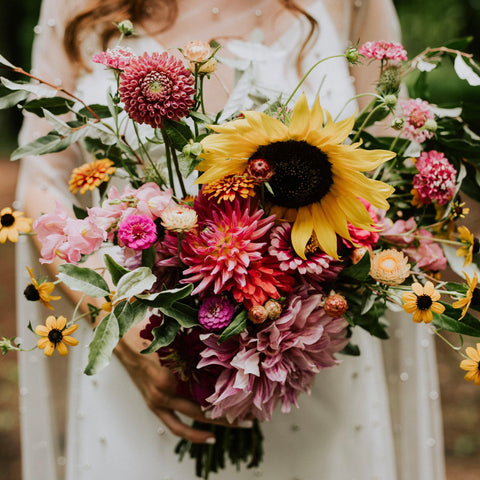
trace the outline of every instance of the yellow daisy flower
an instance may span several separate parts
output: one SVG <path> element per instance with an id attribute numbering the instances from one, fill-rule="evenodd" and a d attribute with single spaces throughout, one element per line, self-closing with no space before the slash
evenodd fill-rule
<path id="1" fill-rule="evenodd" d="M 467 292 L 465 297 L 453 303 L 452 306 L 454 308 L 463 308 L 462 313 L 459 319 L 460 320 L 465 316 L 473 299 L 478 281 L 477 273 L 475 271 L 473 276 L 471 280 L 468 275 L 464 272 L 469 289 Z"/>
<path id="2" fill-rule="evenodd" d="M 26 233 L 31 232 L 32 219 L 25 217 L 23 212 L 13 211 L 9 206 L 0 210 L 0 243 L 5 243 L 7 239 L 15 244 L 18 240 L 19 232 Z"/>
<path id="3" fill-rule="evenodd" d="M 480 384 L 480 343 L 476 343 L 476 348 L 470 347 L 466 347 L 466 353 L 469 358 L 464 360 L 460 363 L 460 368 L 467 371 L 464 377 L 467 381 L 474 381 L 475 386 Z"/>
<path id="4" fill-rule="evenodd" d="M 27 266 L 27 269 L 31 279 L 31 284 L 27 285 L 24 291 L 24 294 L 27 300 L 34 301 L 38 301 L 48 308 L 53 310 L 53 308 L 49 302 L 53 300 L 58 300 L 62 297 L 58 296 L 54 296 L 50 295 L 53 291 L 55 287 L 54 283 L 50 282 L 38 282 L 33 275 L 32 269 Z"/>
<path id="5" fill-rule="evenodd" d="M 74 169 L 69 180 L 69 188 L 75 195 L 79 189 L 81 194 L 83 194 L 88 190 L 93 190 L 99 186 L 100 184 L 109 180 L 109 175 L 115 173 L 116 169 L 113 162 L 108 159 L 103 159 L 84 164 L 79 167 Z"/>
<path id="6" fill-rule="evenodd" d="M 466 226 L 459 226 L 457 230 L 459 235 L 459 239 L 463 246 L 457 250 L 456 254 L 461 257 L 465 257 L 464 267 L 471 264 L 473 259 L 473 255 L 479 251 L 479 242 L 469 230 Z"/>
<path id="7" fill-rule="evenodd" d="M 265 196 L 272 204 L 271 213 L 277 214 L 277 218 L 293 221 L 292 244 L 297 254 L 305 259 L 305 247 L 314 232 L 322 250 L 337 259 L 337 234 L 350 241 L 348 223 L 366 230 L 374 230 L 372 219 L 358 197 L 362 198 L 378 208 L 389 209 L 387 199 L 395 189 L 385 183 L 367 178 L 362 172 L 371 171 L 396 155 L 392 152 L 384 150 L 365 150 L 359 148 L 360 143 L 348 145 L 344 144 L 354 125 L 354 116 L 335 123 L 328 112 L 323 111 L 317 98 L 311 110 L 304 94 L 294 106 L 289 125 L 262 112 L 246 111 L 243 118 L 218 126 L 209 127 L 219 135 L 210 135 L 202 140 L 203 152 L 200 156 L 203 160 L 196 168 L 203 172 L 196 183 L 209 184 L 229 175 L 242 175 L 249 165 L 249 161 L 261 158 L 269 163 L 274 172 L 269 182 L 273 195 L 266 190 Z M 327 120 L 324 125 L 324 115 Z"/>
<path id="8" fill-rule="evenodd" d="M 439 313 L 444 313 L 445 308 L 441 303 L 437 302 L 441 296 L 439 292 L 435 290 L 433 283 L 428 280 L 424 286 L 416 282 L 411 285 L 413 292 L 404 292 L 402 295 L 402 299 L 404 303 L 403 307 L 406 313 L 413 313 L 413 321 L 417 323 L 423 322 L 428 323 L 432 322 L 433 318 L 432 312 Z"/>
<path id="9" fill-rule="evenodd" d="M 49 316 L 46 320 L 46 324 L 37 326 L 35 329 L 35 333 L 41 336 L 37 343 L 38 348 L 43 349 L 46 356 L 51 356 L 56 348 L 60 355 L 64 356 L 68 355 L 68 350 L 66 345 L 73 346 L 79 344 L 78 340 L 69 335 L 78 329 L 78 325 L 74 324 L 67 328 L 66 327 L 67 320 L 64 316 L 60 316 L 57 318 L 53 316 Z"/>
<path id="10" fill-rule="evenodd" d="M 466 207 L 465 206 L 465 202 L 463 202 L 455 201 L 452 206 L 452 208 L 449 217 L 452 220 L 464 219 L 470 212 L 470 208 Z"/>

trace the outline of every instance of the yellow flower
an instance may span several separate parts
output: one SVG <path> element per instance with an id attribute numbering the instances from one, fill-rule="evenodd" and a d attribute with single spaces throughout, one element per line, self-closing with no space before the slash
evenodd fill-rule
<path id="1" fill-rule="evenodd" d="M 255 195 L 255 180 L 243 176 L 233 175 L 229 175 L 225 177 L 209 184 L 201 192 L 210 200 L 217 197 L 217 203 L 219 203 L 223 200 L 232 202 L 237 194 L 243 198 Z"/>
<path id="2" fill-rule="evenodd" d="M 389 209 L 387 199 L 395 189 L 385 183 L 367 178 L 362 172 L 371 171 L 396 155 L 392 152 L 383 150 L 362 150 L 359 143 L 348 145 L 342 143 L 349 136 L 354 124 L 354 116 L 335 123 L 328 112 L 324 112 L 316 99 L 311 111 L 303 94 L 294 107 L 289 125 L 262 112 L 248 111 L 243 113 L 244 117 L 222 125 L 210 126 L 218 135 L 212 134 L 202 140 L 203 152 L 200 156 L 203 160 L 196 168 L 203 172 L 197 183 L 212 183 L 228 175 L 242 175 L 247 168 L 250 160 L 262 158 L 270 164 L 275 173 L 269 181 L 273 195 L 266 190 L 266 197 L 273 205 L 271 209 L 278 219 L 287 219 L 294 222 L 292 230 L 292 244 L 297 254 L 305 259 L 305 247 L 314 232 L 322 250 L 337 259 L 337 234 L 350 241 L 348 223 L 365 230 L 374 230 L 372 219 L 359 199 L 362 198 L 378 208 Z M 324 114 L 327 120 L 324 126 Z"/>
<path id="3" fill-rule="evenodd" d="M 64 316 L 60 316 L 57 318 L 53 316 L 49 316 L 46 320 L 46 324 L 37 326 L 35 329 L 35 333 L 41 336 L 37 343 L 38 348 L 43 349 L 46 356 L 51 356 L 56 348 L 61 356 L 68 355 L 68 350 L 66 345 L 73 346 L 79 344 L 78 340 L 69 335 L 78 329 L 78 325 L 74 324 L 67 328 L 66 327 L 67 320 Z"/>
<path id="4" fill-rule="evenodd" d="M 32 219 L 25 217 L 23 212 L 13 211 L 9 206 L 0 210 L 0 243 L 5 243 L 7 239 L 15 244 L 18 240 L 19 232 L 26 233 L 31 232 Z"/>
<path id="5" fill-rule="evenodd" d="M 473 259 L 473 254 L 479 252 L 479 242 L 469 230 L 466 226 L 459 226 L 457 230 L 459 235 L 459 239 L 464 245 L 456 251 L 457 256 L 465 257 L 464 267 L 471 264 Z"/>
<path id="6" fill-rule="evenodd" d="M 463 202 L 455 201 L 452 206 L 451 211 L 449 217 L 452 220 L 464 219 L 466 215 L 470 214 L 470 208 L 466 207 L 465 206 L 465 202 Z"/>
<path id="7" fill-rule="evenodd" d="M 463 308 L 462 313 L 459 320 L 463 319 L 467 312 L 471 303 L 478 281 L 477 273 L 475 271 L 472 279 L 468 278 L 470 277 L 464 272 L 469 289 L 467 292 L 465 297 L 453 303 L 452 306 L 454 308 Z"/>
<path id="8" fill-rule="evenodd" d="M 98 187 L 101 183 L 109 180 L 109 175 L 115 173 L 116 169 L 113 162 L 108 159 L 100 159 L 102 160 L 97 160 L 90 163 L 86 163 L 77 168 L 74 169 L 69 180 L 69 188 L 75 195 L 79 189 L 82 195 L 88 190 L 93 190 Z"/>
<path id="9" fill-rule="evenodd" d="M 467 381 L 474 381 L 475 385 L 480 385 L 480 343 L 476 343 L 476 349 L 472 347 L 466 347 L 466 353 L 469 358 L 464 360 L 460 364 L 460 368 L 467 371 L 464 377 Z"/>
<path id="10" fill-rule="evenodd" d="M 403 307 L 406 313 L 413 313 L 413 321 L 417 323 L 423 322 L 428 323 L 432 322 L 433 318 L 432 312 L 439 313 L 444 313 L 445 308 L 441 303 L 437 302 L 441 296 L 439 292 L 435 290 L 433 283 L 428 280 L 424 286 L 416 282 L 411 285 L 413 292 L 404 292 L 402 295 L 402 299 L 404 303 Z"/>
<path id="11" fill-rule="evenodd" d="M 33 275 L 32 269 L 27 266 L 27 269 L 31 279 L 31 284 L 27 285 L 24 291 L 24 294 L 27 300 L 34 301 L 38 301 L 48 308 L 53 310 L 53 308 L 49 302 L 53 300 L 58 300 L 62 297 L 58 296 L 52 296 L 50 295 L 53 291 L 55 287 L 54 283 L 50 282 L 38 282 Z"/>
<path id="12" fill-rule="evenodd" d="M 374 254 L 371 260 L 371 264 L 370 275 L 377 281 L 392 286 L 401 284 L 410 274 L 410 265 L 408 262 L 408 258 L 401 252 L 394 249 L 387 249 Z"/>

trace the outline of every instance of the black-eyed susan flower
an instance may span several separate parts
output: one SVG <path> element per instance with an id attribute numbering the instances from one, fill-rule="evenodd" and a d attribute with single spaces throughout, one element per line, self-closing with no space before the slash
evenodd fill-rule
<path id="1" fill-rule="evenodd" d="M 78 324 L 74 324 L 66 328 L 67 319 L 63 316 L 59 316 L 58 318 L 51 316 L 47 317 L 45 325 L 40 325 L 35 328 L 35 333 L 41 337 L 37 343 L 38 348 L 43 349 L 46 356 L 51 356 L 56 348 L 60 355 L 64 356 L 68 354 L 67 345 L 74 346 L 80 342 L 76 339 L 69 335 L 78 329 Z"/>
<path id="2" fill-rule="evenodd" d="M 433 318 L 432 312 L 439 313 L 444 313 L 445 308 L 441 303 L 437 302 L 441 296 L 439 292 L 434 287 L 433 282 L 427 281 L 424 287 L 418 282 L 412 283 L 412 292 L 404 292 L 402 295 L 402 299 L 404 303 L 403 307 L 406 313 L 413 313 L 413 321 L 417 323 L 428 323 L 432 322 Z"/>
<path id="3" fill-rule="evenodd" d="M 18 240 L 19 232 L 26 233 L 30 232 L 33 220 L 27 217 L 25 217 L 23 212 L 13 211 L 9 206 L 0 210 L 0 243 L 5 243 L 7 239 L 15 244 Z"/>
<path id="4" fill-rule="evenodd" d="M 465 202 L 463 202 L 455 201 L 452 206 L 449 218 L 454 221 L 461 219 L 464 219 L 470 212 L 470 208 L 466 207 L 465 206 Z"/>
<path id="5" fill-rule="evenodd" d="M 465 316 L 473 300 L 475 304 L 480 304 L 480 291 L 476 288 L 478 281 L 478 279 L 476 271 L 471 279 L 465 272 L 463 272 L 466 278 L 467 284 L 469 288 L 464 298 L 458 300 L 452 304 L 452 308 L 463 308 L 462 313 L 459 319 L 460 320 Z"/>
<path id="6" fill-rule="evenodd" d="M 246 170 L 250 160 L 260 158 L 267 161 L 275 173 L 269 180 L 271 191 L 266 192 L 266 197 L 271 203 L 271 213 L 275 213 L 278 219 L 293 222 L 292 245 L 299 256 L 305 260 L 305 248 L 314 232 L 322 250 L 331 256 L 337 258 L 337 234 L 350 241 L 348 223 L 365 230 L 375 230 L 372 219 L 359 197 L 379 208 L 388 209 L 387 199 L 394 189 L 385 183 L 367 178 L 362 172 L 371 171 L 396 155 L 392 152 L 383 150 L 362 150 L 359 143 L 348 145 L 343 143 L 350 133 L 355 121 L 354 116 L 335 123 L 328 112 L 324 112 L 316 99 L 311 111 L 303 94 L 294 107 L 289 125 L 262 112 L 250 111 L 244 112 L 242 118 L 220 125 L 210 126 L 217 134 L 210 135 L 202 140 L 203 152 L 200 156 L 203 160 L 196 168 L 203 172 L 196 183 L 209 184 L 229 175 L 242 175 Z"/>
<path id="7" fill-rule="evenodd" d="M 87 163 L 86 163 L 73 170 L 69 182 L 69 188 L 75 195 L 80 189 L 80 193 L 83 194 L 88 190 L 93 190 L 98 187 L 101 183 L 108 181 L 110 177 L 116 170 L 112 161 L 108 159 L 102 159 Z"/>
<path id="8" fill-rule="evenodd" d="M 480 248 L 480 244 L 478 239 L 471 233 L 467 227 L 463 226 L 459 226 L 457 230 L 459 235 L 459 240 L 464 245 L 457 250 L 456 254 L 461 257 L 465 257 L 464 267 L 471 264 L 473 259 L 473 254 L 478 253 Z"/>
<path id="9" fill-rule="evenodd" d="M 460 364 L 460 368 L 467 371 L 464 377 L 467 381 L 473 381 L 475 385 L 480 385 L 480 343 L 476 343 L 476 348 L 470 347 L 466 347 L 466 353 L 469 358 L 464 360 Z"/>
<path id="10" fill-rule="evenodd" d="M 34 277 L 32 269 L 27 266 L 27 269 L 31 279 L 31 284 L 28 284 L 24 291 L 24 295 L 28 301 L 38 301 L 48 308 L 53 310 L 53 308 L 50 304 L 50 301 L 58 300 L 62 297 L 58 296 L 54 296 L 50 295 L 53 291 L 55 287 L 54 283 L 46 281 L 39 281 Z"/>

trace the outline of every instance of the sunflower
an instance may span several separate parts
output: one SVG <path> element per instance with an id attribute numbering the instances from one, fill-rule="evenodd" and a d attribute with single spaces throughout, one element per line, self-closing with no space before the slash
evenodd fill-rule
<path id="1" fill-rule="evenodd" d="M 243 118 L 221 125 L 210 126 L 218 135 L 210 135 L 202 140 L 203 152 L 197 169 L 204 172 L 196 183 L 212 183 L 228 175 L 242 175 L 252 161 L 261 158 L 270 164 L 274 172 L 269 182 L 271 190 L 264 193 L 271 204 L 271 213 L 275 213 L 278 219 L 293 222 L 292 245 L 299 256 L 305 260 L 305 248 L 314 232 L 322 250 L 337 259 L 337 234 L 350 241 L 348 222 L 359 228 L 371 231 L 375 229 L 372 219 L 359 199 L 362 198 L 378 208 L 389 209 L 387 199 L 395 189 L 385 183 L 367 178 L 362 172 L 373 170 L 386 161 L 394 157 L 395 153 L 383 150 L 369 150 L 359 149 L 360 143 L 348 145 L 342 143 L 348 136 L 354 126 L 354 116 L 334 124 L 329 113 L 322 110 L 318 98 L 310 111 L 304 94 L 294 107 L 289 125 L 262 112 L 248 111 L 243 113 Z M 324 112 L 327 120 L 324 125 Z"/>
<path id="2" fill-rule="evenodd" d="M 15 244 L 18 240 L 19 232 L 26 233 L 30 232 L 31 226 L 33 220 L 24 216 L 23 212 L 13 211 L 9 206 L 0 210 L 0 243 L 5 243 L 7 239 Z"/>
<path id="3" fill-rule="evenodd" d="M 466 278 L 467 284 L 469 288 L 464 298 L 458 300 L 452 304 L 452 308 L 463 308 L 462 313 L 459 319 L 460 320 L 465 316 L 473 300 L 474 305 L 478 304 L 479 296 L 479 292 L 476 287 L 478 282 L 478 277 L 476 271 L 471 279 L 465 272 L 463 272 Z"/>
<path id="4" fill-rule="evenodd" d="M 53 310 L 53 308 L 49 302 L 53 300 L 58 300 L 62 297 L 58 296 L 54 296 L 50 295 L 53 291 L 55 287 L 54 283 L 45 281 L 43 282 L 38 282 L 34 276 L 32 269 L 27 266 L 27 269 L 31 279 L 31 284 L 27 285 L 24 291 L 24 294 L 27 300 L 34 301 L 39 301 L 48 308 Z"/>
<path id="5" fill-rule="evenodd" d="M 74 324 L 67 328 L 66 327 L 67 320 L 63 315 L 56 318 L 53 316 L 49 316 L 46 320 L 46 324 L 37 326 L 35 329 L 35 333 L 41 337 L 37 343 L 38 348 L 43 349 L 46 356 L 51 356 L 56 348 L 60 355 L 64 356 L 68 355 L 68 350 L 66 345 L 73 346 L 79 344 L 78 340 L 69 335 L 78 329 L 78 324 Z"/>
<path id="6" fill-rule="evenodd" d="M 475 385 L 480 385 L 480 343 L 476 343 L 476 348 L 470 347 L 466 347 L 466 353 L 469 358 L 464 360 L 460 363 L 460 368 L 467 371 L 464 377 L 467 381 L 474 381 Z"/>
<path id="7" fill-rule="evenodd" d="M 402 295 L 402 299 L 404 303 L 403 307 L 406 313 L 413 313 L 413 321 L 417 323 L 423 322 L 428 323 L 432 322 L 433 318 L 432 312 L 439 313 L 444 313 L 445 307 L 440 303 L 436 301 L 440 299 L 440 294 L 434 287 L 433 283 L 428 280 L 424 286 L 416 282 L 411 285 L 413 292 L 404 292 Z"/>

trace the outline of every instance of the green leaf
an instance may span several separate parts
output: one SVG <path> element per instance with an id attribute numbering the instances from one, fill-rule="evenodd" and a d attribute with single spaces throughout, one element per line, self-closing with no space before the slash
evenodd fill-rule
<path id="1" fill-rule="evenodd" d="M 78 206 L 74 204 L 72 206 L 74 214 L 77 219 L 85 219 L 88 215 L 88 214 L 87 210 Z"/>
<path id="2" fill-rule="evenodd" d="M 110 290 L 106 282 L 103 277 L 92 269 L 81 267 L 71 264 L 63 264 L 58 267 L 59 274 L 56 276 L 69 287 L 73 290 L 81 291 L 87 295 L 93 297 L 104 297 L 110 295 Z"/>
<path id="3" fill-rule="evenodd" d="M 124 299 L 128 300 L 151 288 L 157 279 L 149 267 L 140 267 L 127 273 L 120 278 L 116 286 L 116 290 L 115 294 L 112 298 L 112 302 L 116 303 L 117 302 Z"/>
<path id="4" fill-rule="evenodd" d="M 189 115 L 195 122 L 205 124 L 211 124 L 215 122 L 211 118 L 206 115 L 199 112 L 196 112 L 193 111 L 189 112 Z"/>
<path id="5" fill-rule="evenodd" d="M 13 69 L 18 68 L 16 67 L 4 57 L 1 54 L 0 57 L 0 64 L 8 67 Z"/>
<path id="6" fill-rule="evenodd" d="M 118 281 L 126 274 L 130 272 L 122 266 L 115 262 L 111 256 L 105 253 L 104 258 L 105 264 L 112 278 L 113 283 L 117 286 Z"/>
<path id="7" fill-rule="evenodd" d="M 239 314 L 235 316 L 231 323 L 227 326 L 218 339 L 218 344 L 222 343 L 228 339 L 242 332 L 246 328 L 248 311 L 242 310 Z"/>
<path id="8" fill-rule="evenodd" d="M 360 351 L 359 347 L 350 343 L 343 349 L 339 353 L 347 355 L 355 356 L 359 356 L 361 352 Z"/>
<path id="9" fill-rule="evenodd" d="M 180 329 L 180 325 L 173 319 L 169 317 L 165 317 L 162 323 L 160 326 L 153 329 L 152 332 L 154 339 L 149 346 L 145 349 L 140 352 L 143 354 L 148 354 L 153 353 L 160 348 L 169 345 L 175 338 Z"/>
<path id="10" fill-rule="evenodd" d="M 88 375 L 93 375 L 97 373 L 109 364 L 113 350 L 117 344 L 119 339 L 119 327 L 117 319 L 115 315 L 112 313 L 102 319 L 102 320 L 95 330 L 94 337 L 89 346 L 88 364 L 85 369 L 84 373 Z"/>
<path id="11" fill-rule="evenodd" d="M 0 80 L 3 85 L 10 90 L 20 90 L 28 92 L 33 94 L 39 97 L 53 97 L 57 95 L 57 90 L 53 88 L 46 86 L 42 84 L 36 84 L 28 82 L 14 82 L 4 77 L 0 77 Z"/>
<path id="12" fill-rule="evenodd" d="M 156 257 L 156 250 L 154 246 L 153 245 L 147 249 L 142 250 L 142 265 L 146 267 L 151 268 L 154 266 Z"/>
<path id="13" fill-rule="evenodd" d="M 461 309 L 454 309 L 451 305 L 441 302 L 445 307 L 445 311 L 441 314 L 433 313 L 433 324 L 437 327 L 452 332 L 464 335 L 467 335 L 475 337 L 480 337 L 480 321 L 475 317 L 467 312 L 465 316 L 462 320 L 458 320 L 461 314 Z"/>
<path id="14" fill-rule="evenodd" d="M 188 126 L 182 123 L 167 119 L 164 119 L 164 128 L 172 144 L 175 149 L 181 152 L 183 148 L 189 141 L 189 140 L 195 138 L 192 132 Z"/>
<path id="15" fill-rule="evenodd" d="M 173 303 L 178 301 L 190 295 L 194 288 L 193 284 L 187 284 L 185 287 L 168 290 L 165 290 L 159 293 L 152 294 L 146 295 L 137 295 L 136 297 L 142 300 L 142 302 L 151 307 L 156 308 L 171 306 Z"/>
<path id="16" fill-rule="evenodd" d="M 15 91 L 7 94 L 1 97 L 0 98 L 0 109 L 7 109 L 12 107 L 16 105 L 28 97 L 29 93 L 24 91 Z"/>
<path id="17" fill-rule="evenodd" d="M 353 279 L 362 282 L 366 281 L 369 277 L 370 267 L 370 255 L 365 254 L 359 262 L 348 267 L 341 271 L 339 275 L 340 278 L 344 278 Z"/>
<path id="18" fill-rule="evenodd" d="M 112 117 L 112 113 L 108 106 L 103 105 L 99 104 L 92 104 L 88 106 L 99 118 L 103 119 Z M 95 118 L 89 110 L 85 107 L 76 112 L 79 115 L 90 118 Z M 119 107 L 115 107 L 118 114 L 123 110 Z"/>
<path id="19" fill-rule="evenodd" d="M 133 303 L 127 301 L 123 301 L 115 306 L 114 310 L 114 314 L 117 319 L 119 327 L 119 336 L 120 338 L 132 327 L 144 319 L 147 311 L 147 306 L 137 301 Z"/>
<path id="20" fill-rule="evenodd" d="M 174 302 L 171 306 L 159 307 L 160 311 L 166 315 L 173 318 L 183 327 L 188 328 L 193 327 L 199 325 L 198 316 L 198 310 L 194 308 L 179 302 Z"/>
<path id="21" fill-rule="evenodd" d="M 71 100 L 61 97 L 53 97 L 49 98 L 41 98 L 30 101 L 24 104 L 22 108 L 27 111 L 35 114 L 40 117 L 44 117 L 44 109 L 49 111 L 52 115 L 59 115 L 63 114 L 68 113 L 75 102 Z"/>

